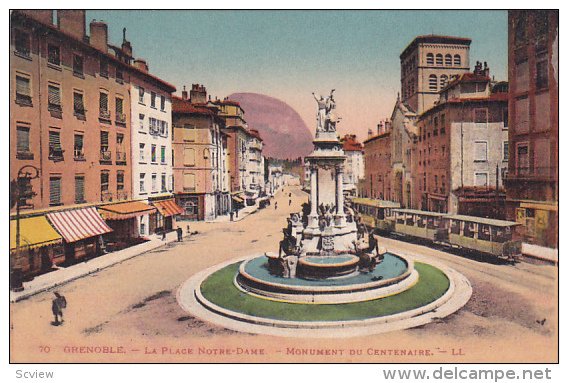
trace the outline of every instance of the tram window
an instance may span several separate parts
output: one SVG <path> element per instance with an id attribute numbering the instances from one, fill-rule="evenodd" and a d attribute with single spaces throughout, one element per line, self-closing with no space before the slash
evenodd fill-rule
<path id="1" fill-rule="evenodd" d="M 411 226 L 415 225 L 414 224 L 414 216 L 413 214 L 409 214 L 406 218 L 406 225 Z"/>
<path id="2" fill-rule="evenodd" d="M 474 238 L 475 234 L 475 224 L 470 222 L 466 222 L 464 228 L 464 236 L 471 238 Z"/>
<path id="3" fill-rule="evenodd" d="M 509 227 L 504 228 L 498 227 L 492 227 L 493 235 L 493 240 L 494 242 L 503 243 L 512 240 L 512 233 Z"/>
<path id="4" fill-rule="evenodd" d="M 478 238 L 481 240 L 489 241 L 491 239 L 490 232 L 490 226 L 488 225 L 480 225 L 480 229 L 479 231 Z"/>
<path id="5" fill-rule="evenodd" d="M 430 229 L 435 229 L 437 224 L 437 220 L 433 217 L 428 217 L 427 220 L 427 228 Z"/>
<path id="6" fill-rule="evenodd" d="M 404 224 L 404 215 L 402 214 L 398 214 L 397 212 L 396 217 L 396 222 L 399 224 Z"/>
<path id="7" fill-rule="evenodd" d="M 376 215 L 377 219 L 383 220 L 385 217 L 384 210 L 382 209 L 377 208 L 376 211 Z"/>
<path id="8" fill-rule="evenodd" d="M 460 227 L 461 221 L 452 220 L 450 229 L 452 234 L 456 234 L 459 235 L 460 233 Z"/>
<path id="9" fill-rule="evenodd" d="M 427 227 L 426 226 L 426 221 L 425 217 L 419 216 L 417 220 L 417 226 L 421 228 Z"/>

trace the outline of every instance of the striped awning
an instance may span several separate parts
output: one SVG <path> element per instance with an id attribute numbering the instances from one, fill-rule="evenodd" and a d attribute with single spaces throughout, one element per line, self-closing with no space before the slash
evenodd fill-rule
<path id="1" fill-rule="evenodd" d="M 103 220 L 97 211 L 94 207 L 85 208 L 49 213 L 47 214 L 47 218 L 67 243 L 75 242 L 84 239 L 112 232 L 112 230 Z"/>
<path id="2" fill-rule="evenodd" d="M 98 207 L 100 213 L 105 220 L 123 220 L 145 215 L 155 212 L 156 208 L 147 204 L 143 202 L 137 201 L 128 202 L 106 205 Z"/>
<path id="3" fill-rule="evenodd" d="M 165 217 L 182 214 L 184 213 L 184 209 L 179 206 L 175 203 L 174 199 L 167 199 L 169 200 L 157 201 L 152 203 L 158 210 L 160 214 L 161 214 Z"/>
<path id="4" fill-rule="evenodd" d="M 45 216 L 35 216 L 37 217 L 21 218 L 20 221 L 20 248 L 26 248 L 30 249 L 62 243 L 62 238 L 52 226 L 50 225 Z M 16 244 L 17 224 L 16 220 L 10 220 L 10 251 L 16 250 Z"/>

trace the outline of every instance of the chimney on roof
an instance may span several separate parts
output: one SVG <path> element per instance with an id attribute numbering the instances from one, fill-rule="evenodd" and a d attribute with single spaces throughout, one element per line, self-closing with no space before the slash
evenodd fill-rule
<path id="1" fill-rule="evenodd" d="M 108 52 L 108 26 L 105 22 L 101 21 L 92 20 L 90 23 L 90 43 L 93 47 L 106 53 Z"/>
<path id="2" fill-rule="evenodd" d="M 369 138 L 373 136 L 373 132 L 371 128 L 369 128 L 368 131 L 368 138 Z"/>
<path id="3" fill-rule="evenodd" d="M 82 41 L 86 38 L 86 10 L 57 10 L 57 25 L 60 30 Z"/>
<path id="4" fill-rule="evenodd" d="M 186 88 L 185 84 L 183 87 L 182 94 L 182 100 L 187 100 L 188 98 L 188 93 L 186 89 Z"/>
<path id="5" fill-rule="evenodd" d="M 490 72 L 487 62 L 484 62 L 483 70 L 483 74 L 487 77 L 490 77 Z"/>
<path id="6" fill-rule="evenodd" d="M 197 84 L 192 84 L 192 88 L 190 92 L 190 99 L 191 103 L 195 104 L 196 103 L 206 103 L 207 101 L 207 96 L 206 89 L 203 85 Z"/>
<path id="7" fill-rule="evenodd" d="M 143 72 L 147 73 L 149 72 L 149 68 L 147 63 L 146 60 L 139 58 L 134 60 L 134 66 Z"/>
<path id="8" fill-rule="evenodd" d="M 377 134 L 379 135 L 383 133 L 384 132 L 383 127 L 383 123 L 382 121 L 378 123 L 377 128 Z"/>
<path id="9" fill-rule="evenodd" d="M 474 74 L 477 75 L 483 75 L 482 66 L 481 62 L 479 61 L 477 61 L 475 66 L 474 69 Z"/>

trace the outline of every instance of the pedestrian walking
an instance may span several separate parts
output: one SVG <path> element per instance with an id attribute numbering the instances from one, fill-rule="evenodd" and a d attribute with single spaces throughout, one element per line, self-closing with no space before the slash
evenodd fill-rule
<path id="1" fill-rule="evenodd" d="M 182 241 L 183 237 L 183 229 L 180 227 L 179 226 L 176 230 L 177 234 L 177 241 L 180 242 Z"/>
<path id="2" fill-rule="evenodd" d="M 292 201 L 291 200 L 290 198 L 289 200 L 289 206 L 290 206 Z"/>
<path id="3" fill-rule="evenodd" d="M 188 236 L 191 234 L 190 227 L 189 223 L 187 226 L 186 224 L 186 232 Z"/>
<path id="4" fill-rule="evenodd" d="M 161 240 L 164 241 L 166 240 L 166 231 L 164 228 L 162 231 L 162 236 Z"/>
<path id="5" fill-rule="evenodd" d="M 231 211 L 230 214 L 230 221 L 233 221 L 234 219 L 234 211 Z"/>
<path id="6" fill-rule="evenodd" d="M 292 195 L 291 191 L 289 194 L 289 198 L 291 198 L 291 193 Z"/>
<path id="7" fill-rule="evenodd" d="M 277 210 L 278 204 L 278 202 L 275 202 L 275 206 L 274 204 L 275 208 L 274 206 L 275 210 Z"/>
<path id="8" fill-rule="evenodd" d="M 239 215 L 239 210 L 238 209 L 235 211 L 235 215 L 237 219 Z"/>
<path id="9" fill-rule="evenodd" d="M 55 320 L 52 325 L 58 326 L 64 322 L 63 315 L 63 309 L 65 309 L 67 304 L 66 299 L 65 297 L 57 292 L 54 292 L 54 293 L 56 297 L 52 301 L 52 312 L 54 316 Z"/>

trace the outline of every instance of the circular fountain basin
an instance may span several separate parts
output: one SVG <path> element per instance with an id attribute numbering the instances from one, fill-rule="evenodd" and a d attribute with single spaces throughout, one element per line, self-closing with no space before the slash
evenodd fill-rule
<path id="1" fill-rule="evenodd" d="M 255 296 L 275 300 L 292 303 L 305 303 L 328 304 L 359 302 L 383 297 L 399 293 L 413 286 L 418 281 L 418 274 L 414 269 L 413 262 L 398 255 L 386 253 L 382 262 L 371 272 L 363 273 L 351 271 L 346 275 L 334 278 L 316 279 L 299 276 L 295 278 L 286 278 L 270 273 L 267 258 L 262 256 L 247 260 L 240 265 L 239 271 L 234 280 L 235 285 L 242 291 Z M 306 267 L 300 263 L 307 258 L 307 264 L 319 267 L 326 265 L 341 268 L 354 265 L 356 267 L 358 260 L 357 256 L 347 255 L 342 255 L 334 259 L 327 260 L 322 258 L 333 258 L 337 256 L 315 256 L 301 258 L 298 266 Z"/>
<path id="2" fill-rule="evenodd" d="M 308 256 L 300 258 L 298 268 L 298 272 L 301 277 L 308 279 L 319 279 L 339 277 L 354 273 L 356 271 L 359 260 L 357 256 L 349 254 L 344 255 L 324 256 Z"/>

